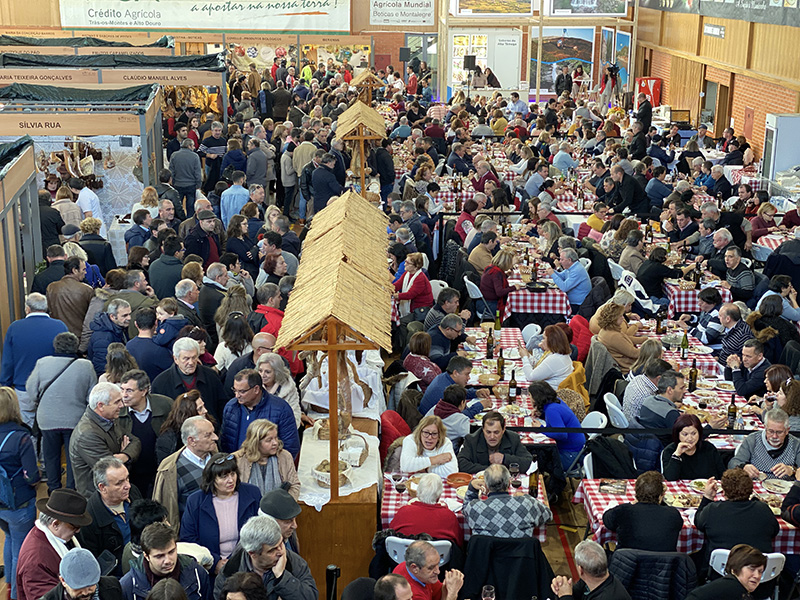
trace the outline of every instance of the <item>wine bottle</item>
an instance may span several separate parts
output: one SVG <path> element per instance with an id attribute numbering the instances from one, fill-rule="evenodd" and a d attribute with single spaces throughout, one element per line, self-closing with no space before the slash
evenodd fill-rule
<path id="1" fill-rule="evenodd" d="M 500 331 L 502 327 L 501 322 L 500 312 L 499 307 L 496 311 L 496 315 L 494 324 L 494 328 L 496 331 Z"/>
<path id="2" fill-rule="evenodd" d="M 697 388 L 698 371 L 697 368 L 697 360 L 693 359 L 692 363 L 692 367 L 689 372 L 689 377 L 688 390 L 690 393 L 695 391 Z"/>
<path id="3" fill-rule="evenodd" d="M 656 334 L 661 336 L 664 332 L 662 320 L 662 314 L 660 310 L 659 312 L 657 312 L 655 316 L 656 322 Z"/>
<path id="4" fill-rule="evenodd" d="M 486 357 L 488 359 L 493 359 L 494 344 L 495 342 L 493 333 L 493 329 L 489 328 L 487 339 L 486 344 L 487 342 Z"/>
<path id="5" fill-rule="evenodd" d="M 535 259 L 534 258 L 531 273 L 531 280 L 532 282 L 536 282 L 538 278 L 538 266 Z"/>
<path id="6" fill-rule="evenodd" d="M 504 374 L 505 360 L 503 356 L 503 351 L 502 347 L 498 347 L 497 368 L 497 374 L 501 380 L 504 378 Z"/>
<path id="7" fill-rule="evenodd" d="M 530 496 L 537 497 L 538 495 L 538 478 L 539 480 L 538 467 L 530 473 L 529 478 L 529 488 L 528 492 Z"/>
<path id="8" fill-rule="evenodd" d="M 687 359 L 688 357 L 689 344 L 687 331 L 684 331 L 683 337 L 680 344 L 680 355 L 683 360 Z"/>
<path id="9" fill-rule="evenodd" d="M 508 404 L 514 404 L 518 396 L 517 382 L 515 376 L 515 369 L 512 369 L 512 373 L 511 378 L 509 382 L 509 389 Z"/>
<path id="10" fill-rule="evenodd" d="M 731 393 L 731 399 L 730 404 L 727 411 L 727 429 L 734 429 L 736 421 L 737 415 L 737 408 L 735 404 L 735 393 Z"/>

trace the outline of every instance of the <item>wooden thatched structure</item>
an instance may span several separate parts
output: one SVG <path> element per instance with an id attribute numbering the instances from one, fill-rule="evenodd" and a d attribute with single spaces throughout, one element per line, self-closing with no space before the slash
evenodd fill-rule
<path id="1" fill-rule="evenodd" d="M 377 90 L 386 85 L 382 80 L 365 68 L 361 73 L 351 80 L 350 85 L 358 90 L 358 99 L 369 105 L 373 97 L 373 91 Z"/>
<path id="2" fill-rule="evenodd" d="M 305 241 L 294 287 L 289 299 L 276 345 L 294 351 L 325 351 L 328 356 L 328 367 L 331 482 L 331 500 L 338 498 L 338 368 L 340 351 L 380 349 L 391 350 L 391 294 L 393 290 L 385 259 L 388 218 L 355 192 L 348 191 L 315 216 Z"/>
<path id="3" fill-rule="evenodd" d="M 380 140 L 386 138 L 386 125 L 384 119 L 377 111 L 358 99 L 352 106 L 339 116 L 336 133 L 337 137 L 347 142 L 351 142 L 352 152 L 351 168 L 360 176 L 361 190 L 362 194 L 366 194 L 366 174 L 367 150 L 366 141 L 371 140 Z"/>

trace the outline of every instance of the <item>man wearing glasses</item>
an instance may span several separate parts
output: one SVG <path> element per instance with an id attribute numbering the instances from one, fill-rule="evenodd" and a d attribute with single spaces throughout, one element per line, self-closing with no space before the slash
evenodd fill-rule
<path id="1" fill-rule="evenodd" d="M 765 429 L 748 435 L 744 440 L 729 463 L 729 468 L 741 468 L 753 479 L 759 479 L 764 473 L 767 479 L 782 479 L 792 481 L 797 479 L 797 468 L 800 463 L 800 440 L 789 434 L 788 414 L 780 408 L 774 408 L 764 414 Z"/>
<path id="2" fill-rule="evenodd" d="M 300 449 L 299 437 L 292 409 L 285 400 L 268 392 L 263 389 L 261 375 L 255 369 L 244 369 L 235 376 L 233 386 L 234 397 L 225 405 L 220 436 L 222 451 L 233 452 L 242 446 L 249 424 L 258 419 L 267 419 L 278 426 L 278 437 L 284 443 L 284 448 L 296 458 Z"/>
<path id="3" fill-rule="evenodd" d="M 444 371 L 447 367 L 450 359 L 460 354 L 455 348 L 463 342 L 474 343 L 474 338 L 467 337 L 464 332 L 464 324 L 460 315 L 456 314 L 449 314 L 443 317 L 439 325 L 427 330 L 431 338 L 431 344 L 430 359 Z"/>

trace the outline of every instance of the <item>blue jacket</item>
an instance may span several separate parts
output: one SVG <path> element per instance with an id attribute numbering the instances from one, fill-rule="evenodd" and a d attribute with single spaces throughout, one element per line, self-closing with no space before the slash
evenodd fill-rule
<path id="1" fill-rule="evenodd" d="M 209 576 L 205 569 L 200 566 L 195 559 L 187 555 L 177 555 L 180 566 L 179 582 L 189 600 L 212 600 L 212 590 Z M 130 561 L 132 567 L 120 580 L 123 596 L 127 600 L 145 600 L 152 587 L 145 573 L 143 563 L 144 559 L 142 555 Z"/>
<path id="2" fill-rule="evenodd" d="M 451 167 L 454 171 L 456 173 L 464 175 L 468 175 L 472 165 L 471 158 L 466 155 L 463 157 L 459 157 L 455 152 L 451 152 L 447 160 L 447 166 Z"/>
<path id="3" fill-rule="evenodd" d="M 133 224 L 129 229 L 125 231 L 124 238 L 126 244 L 126 248 L 129 249 L 138 246 L 143 246 L 150 236 L 150 231 L 137 224 Z"/>
<path id="4" fill-rule="evenodd" d="M 570 304 L 579 306 L 591 291 L 591 282 L 588 274 L 583 266 L 579 261 L 571 265 L 567 270 L 561 272 L 557 271 L 553 272 L 552 278 L 557 287 L 567 294 Z"/>
<path id="5" fill-rule="evenodd" d="M 710 174 L 705 174 L 701 173 L 695 180 L 695 185 L 700 186 L 705 186 L 710 189 L 715 183 L 713 179 Z"/>
<path id="6" fill-rule="evenodd" d="M 174 342 L 182 328 L 189 324 L 189 320 L 183 315 L 178 314 L 174 316 L 167 318 L 163 323 L 159 324 L 153 337 L 153 342 L 158 345 L 166 348 L 171 349 Z M 171 365 L 167 364 L 165 368 Z"/>
<path id="7" fill-rule="evenodd" d="M 292 409 L 284 399 L 264 391 L 262 399 L 249 414 L 245 414 L 246 409 L 239 404 L 236 398 L 231 399 L 224 407 L 220 436 L 220 445 L 223 452 L 233 452 L 239 448 L 245 437 L 247 426 L 257 419 L 267 419 L 277 425 L 279 439 L 284 443 L 284 448 L 296 458 L 300 449 L 300 444 L 298 432 Z"/>
<path id="8" fill-rule="evenodd" d="M 431 382 L 421 400 L 419 408 L 420 413 L 425 416 L 429 410 L 435 406 L 442 399 L 445 388 L 455 383 L 450 374 L 445 371 L 435 377 Z M 471 419 L 483 409 L 481 403 L 474 403 L 465 408 L 462 413 Z M 468 401 L 477 397 L 475 387 L 466 388 Z"/>
<path id="9" fill-rule="evenodd" d="M 98 376 L 104 373 L 106 366 L 106 358 L 108 346 L 116 341 L 125 345 L 127 341 L 127 328 L 121 328 L 112 322 L 108 314 L 104 312 L 100 312 L 94 318 L 90 325 L 90 329 L 92 332 L 87 353 L 88 357 L 91 361 Z"/>
<path id="10" fill-rule="evenodd" d="M 570 408 L 562 401 L 561 402 L 549 403 L 544 406 L 544 419 L 548 426 L 557 427 L 580 427 L 580 422 Z M 585 440 L 585 436 L 580 433 L 546 433 L 547 436 L 555 440 L 560 451 L 568 451 L 572 452 L 582 450 Z"/>
<path id="11" fill-rule="evenodd" d="M 14 321 L 8 327 L 3 345 L 2 362 L 0 369 L 0 385 L 22 390 L 26 389 L 26 382 L 38 359 L 47 356 L 53 355 L 53 341 L 56 335 L 69 331 L 62 321 L 52 318 L 45 313 L 32 313 L 25 318 Z"/>
<path id="12" fill-rule="evenodd" d="M 651 158 L 659 160 L 664 167 L 668 169 L 670 163 L 674 162 L 675 156 L 674 151 L 666 152 L 662 147 L 652 143 L 647 149 L 647 153 Z"/>
<path id="13" fill-rule="evenodd" d="M 221 194 L 220 204 L 221 208 L 221 219 L 226 229 L 233 215 L 239 214 L 241 210 L 250 198 L 248 189 L 240 185 L 233 185 Z"/>
<path id="14" fill-rule="evenodd" d="M 243 150 L 239 149 L 226 152 L 223 156 L 219 174 L 222 174 L 227 166 L 233 165 L 235 169 L 246 173 L 247 162 L 247 158 Z"/>
<path id="15" fill-rule="evenodd" d="M 654 177 L 647 184 L 645 191 L 648 197 L 650 206 L 659 209 L 663 208 L 664 199 L 672 193 L 673 189 L 665 183 Z"/>
<path id="16" fill-rule="evenodd" d="M 320 166 L 313 171 L 311 177 L 311 186 L 313 190 L 313 199 L 315 212 L 319 212 L 325 208 L 330 198 L 341 194 L 343 190 L 343 186 L 337 181 L 334 171 L 322 163 Z"/>
<path id="17" fill-rule="evenodd" d="M 34 499 L 36 495 L 35 485 L 42 479 L 38 469 L 36 457 L 29 430 L 21 425 L 10 421 L 0 425 L 0 444 L 10 432 L 11 434 L 0 452 L 0 464 L 6 471 L 12 485 L 16 504 L 18 508 L 23 504 Z"/>
<path id="18" fill-rule="evenodd" d="M 213 503 L 213 493 L 197 490 L 188 497 L 181 520 L 180 537 L 181 541 L 197 543 L 210 551 L 214 560 L 214 567 L 220 561 L 219 523 Z M 250 518 L 258 514 L 261 492 L 257 486 L 242 482 L 238 489 L 238 525 L 240 529 Z"/>

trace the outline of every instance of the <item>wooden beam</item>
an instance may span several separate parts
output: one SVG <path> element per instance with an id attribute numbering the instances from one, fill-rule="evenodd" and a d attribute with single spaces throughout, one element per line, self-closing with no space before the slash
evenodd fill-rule
<path id="1" fill-rule="evenodd" d="M 331 503 L 335 503 L 339 496 L 338 442 L 338 350 L 336 346 L 338 341 L 337 336 L 338 330 L 336 321 L 331 319 L 328 323 L 327 335 L 328 341 L 328 369 L 329 405 L 328 409 L 329 417 L 329 450 Z"/>

